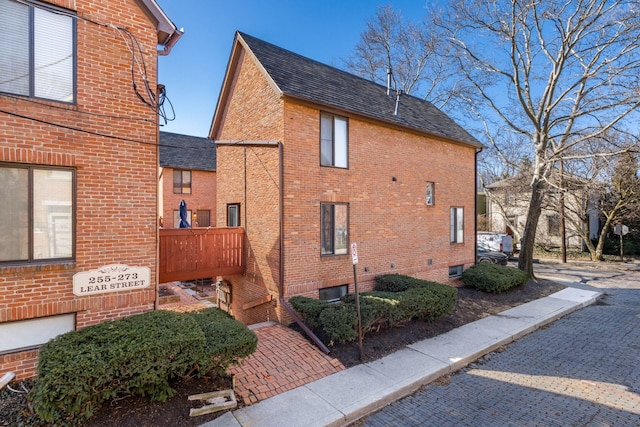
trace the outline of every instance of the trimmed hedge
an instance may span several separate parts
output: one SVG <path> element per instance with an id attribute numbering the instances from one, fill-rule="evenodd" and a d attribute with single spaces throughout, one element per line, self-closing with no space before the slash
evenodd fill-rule
<path id="1" fill-rule="evenodd" d="M 299 296 L 294 296 L 289 299 L 290 304 L 310 328 L 315 329 L 321 326 L 319 318 L 322 312 L 331 305 L 329 302 L 316 299 Z"/>
<path id="2" fill-rule="evenodd" d="M 520 286 L 528 282 L 530 278 L 527 273 L 513 267 L 498 266 L 493 264 L 479 263 L 465 270 L 462 275 L 462 279 L 464 284 L 486 292 L 495 293 L 502 293 L 514 287 Z"/>
<path id="3" fill-rule="evenodd" d="M 243 324 L 236 320 L 227 313 L 214 307 L 213 309 L 205 309 L 184 314 L 193 318 L 204 333 L 205 345 L 204 351 L 207 358 L 205 363 L 199 367 L 198 374 L 204 374 L 210 372 L 214 372 L 219 375 L 224 375 L 230 365 L 239 363 L 240 359 L 247 357 L 255 352 L 258 342 L 256 335 Z"/>
<path id="4" fill-rule="evenodd" d="M 376 277 L 376 291 L 360 293 L 360 306 L 363 334 L 378 330 L 383 327 L 395 327 L 414 319 L 431 321 L 453 310 L 457 300 L 457 288 L 434 282 L 430 282 L 406 276 L 394 275 Z M 354 293 L 341 297 L 341 304 L 330 304 L 324 301 L 297 296 L 289 300 L 293 307 L 310 327 L 325 336 L 331 346 L 334 342 L 343 343 L 357 340 L 357 318 Z"/>
<path id="5" fill-rule="evenodd" d="M 218 372 L 241 357 L 247 356 L 254 351 L 258 340 L 250 330 L 218 309 L 208 309 L 193 313 L 178 313 L 159 310 L 94 325 L 58 336 L 40 348 L 37 381 L 30 395 L 33 408 L 40 418 L 55 425 L 80 425 L 94 413 L 104 401 L 123 395 L 148 395 L 152 401 L 164 401 L 175 393 L 168 383 L 171 379 L 195 374 L 202 375 L 211 370 Z"/>

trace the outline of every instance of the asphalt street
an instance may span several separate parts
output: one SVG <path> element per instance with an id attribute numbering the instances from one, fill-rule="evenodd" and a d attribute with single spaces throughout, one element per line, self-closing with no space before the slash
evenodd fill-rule
<path id="1" fill-rule="evenodd" d="M 535 274 L 557 280 L 567 285 L 605 292 L 604 296 L 596 303 L 571 314 L 505 347 L 502 351 L 491 353 L 461 371 L 426 386 L 414 394 L 396 402 L 358 422 L 358 426 L 557 426 L 640 426 L 640 271 L 620 271 L 564 266 L 537 265 Z"/>

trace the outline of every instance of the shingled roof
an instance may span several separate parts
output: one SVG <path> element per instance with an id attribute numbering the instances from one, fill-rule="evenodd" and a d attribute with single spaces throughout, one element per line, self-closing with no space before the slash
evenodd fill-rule
<path id="1" fill-rule="evenodd" d="M 161 167 L 169 167 L 183 169 L 210 171 L 216 171 L 216 148 L 215 144 L 211 139 L 186 135 L 164 132 L 160 132 L 160 157 L 159 161 Z"/>
<path id="2" fill-rule="evenodd" d="M 359 115 L 449 139 L 476 147 L 482 147 L 482 144 L 448 116 L 428 101 L 410 95 L 401 95 L 398 115 L 394 115 L 396 101 L 395 96 L 388 96 L 386 87 L 338 69 L 310 59 L 238 31 L 237 36 L 255 56 L 283 95 L 325 106 L 332 107 Z"/>

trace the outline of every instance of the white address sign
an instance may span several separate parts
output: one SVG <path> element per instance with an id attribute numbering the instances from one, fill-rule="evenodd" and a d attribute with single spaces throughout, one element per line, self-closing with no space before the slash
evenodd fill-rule
<path id="1" fill-rule="evenodd" d="M 146 288 L 150 286 L 150 269 L 147 267 L 133 267 L 121 264 L 103 266 L 99 269 L 76 273 L 73 277 L 73 293 L 78 296 L 82 296 L 127 290 Z"/>

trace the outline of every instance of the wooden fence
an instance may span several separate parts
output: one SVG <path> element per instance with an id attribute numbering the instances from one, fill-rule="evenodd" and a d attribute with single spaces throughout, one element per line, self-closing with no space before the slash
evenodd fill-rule
<path id="1" fill-rule="evenodd" d="M 182 229 L 159 229 L 160 245 L 159 274 L 159 284 L 174 281 L 182 281 L 216 277 L 221 275 L 242 274 L 244 270 L 243 260 L 244 230 L 240 228 L 186 228 Z"/>

